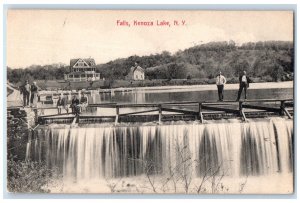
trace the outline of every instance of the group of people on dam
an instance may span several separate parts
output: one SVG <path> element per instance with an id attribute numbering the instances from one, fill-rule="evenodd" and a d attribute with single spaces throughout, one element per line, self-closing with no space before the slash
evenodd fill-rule
<path id="1" fill-rule="evenodd" d="M 38 88 L 36 84 L 36 82 L 34 82 L 31 84 L 30 85 L 28 80 L 26 80 L 24 85 L 20 87 L 20 94 L 24 95 L 23 96 L 23 107 L 27 107 L 31 106 L 32 107 L 36 107 L 38 99 Z"/>
<path id="2" fill-rule="evenodd" d="M 82 91 L 74 93 L 71 99 L 71 95 L 65 95 L 62 93 L 55 99 L 56 101 L 52 98 L 53 102 L 55 103 L 57 108 L 58 114 L 60 114 L 64 111 L 65 113 L 69 113 L 69 109 L 71 109 L 72 113 L 76 115 L 81 113 L 85 111 L 89 103 L 88 98 Z M 37 103 L 39 100 L 39 88 L 35 81 L 31 84 L 26 80 L 24 85 L 20 87 L 20 92 L 23 96 L 23 107 L 37 107 Z M 252 81 L 247 75 L 246 71 L 243 71 L 239 78 L 239 89 L 238 89 L 236 101 L 240 100 L 243 90 L 244 92 L 244 98 L 247 99 L 247 90 L 249 87 L 249 85 Z M 218 101 L 224 101 L 224 87 L 227 81 L 225 77 L 220 70 L 216 78 L 216 82 L 218 95 Z"/>
<path id="3" fill-rule="evenodd" d="M 68 99 L 65 95 L 61 94 L 58 99 L 57 102 L 58 114 L 61 114 L 63 109 L 67 112 L 65 113 L 69 113 L 69 108 L 71 108 L 73 114 L 77 115 L 84 111 L 86 111 L 86 107 L 88 106 L 88 98 L 82 91 L 80 99 L 78 99 L 77 95 L 73 95 L 70 106 L 68 103 Z"/>
<path id="4" fill-rule="evenodd" d="M 69 113 L 69 109 L 71 108 L 72 113 L 76 115 L 81 113 L 80 112 L 86 111 L 86 107 L 88 106 L 88 98 L 82 91 L 77 97 L 77 93 L 72 97 L 70 105 L 69 102 L 68 95 L 65 95 L 62 93 L 59 95 L 57 100 L 53 99 L 53 103 L 56 104 L 57 110 L 58 110 L 58 114 L 61 114 L 64 109 L 65 113 Z M 23 107 L 29 107 L 36 108 L 39 100 L 40 100 L 39 90 L 40 90 L 35 81 L 31 83 L 30 85 L 28 80 L 26 80 L 24 84 L 20 88 L 20 94 L 23 95 Z"/>
<path id="5" fill-rule="evenodd" d="M 246 71 L 243 71 L 243 73 L 239 78 L 239 88 L 237 97 L 236 101 L 239 101 L 243 90 L 244 90 L 244 98 L 247 99 L 247 89 L 249 88 L 249 84 L 252 82 L 250 78 L 247 76 Z M 224 97 L 224 86 L 226 83 L 227 82 L 225 77 L 223 76 L 221 72 L 220 71 L 218 75 L 216 78 L 216 83 L 218 91 L 218 96 L 219 100 L 217 101 L 223 101 Z"/>

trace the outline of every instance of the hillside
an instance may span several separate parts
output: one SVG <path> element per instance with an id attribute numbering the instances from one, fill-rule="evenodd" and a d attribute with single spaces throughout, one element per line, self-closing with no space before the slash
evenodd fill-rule
<path id="1" fill-rule="evenodd" d="M 262 81 L 284 81 L 293 79 L 294 65 L 294 50 L 292 42 L 277 41 L 257 42 L 256 43 L 250 42 L 238 46 L 232 41 L 227 42 L 212 42 L 195 46 L 172 54 L 166 51 L 159 54 L 144 56 L 131 56 L 127 58 L 117 59 L 104 64 L 100 64 L 96 65 L 96 71 L 101 73 L 101 77 L 110 80 L 124 80 L 129 71 L 131 66 L 136 62 L 146 71 L 146 79 L 152 80 L 155 79 L 209 79 L 214 78 L 219 71 L 222 71 L 225 76 L 229 78 L 234 78 L 238 77 L 241 71 L 246 70 L 249 76 L 258 78 Z M 8 80 L 13 83 L 21 82 L 27 79 L 31 81 L 34 80 L 63 80 L 63 74 L 69 72 L 69 66 L 60 64 L 42 66 L 38 65 L 28 67 L 24 69 L 12 69 L 8 67 L 7 72 Z"/>
<path id="2" fill-rule="evenodd" d="M 293 42 L 276 42 L 272 41 L 270 42 L 247 43 L 237 47 L 233 42 L 213 42 L 192 47 L 183 51 L 179 51 L 173 55 L 168 52 L 164 52 L 160 54 L 145 56 L 134 56 L 124 59 L 119 59 L 97 66 L 97 70 L 106 78 L 119 79 L 124 79 L 130 68 L 136 60 L 146 71 L 146 75 L 148 79 L 175 79 L 198 78 L 213 78 L 220 70 L 228 77 L 237 77 L 242 70 L 246 70 L 251 77 L 260 77 L 266 80 L 274 81 L 291 79 L 291 73 L 293 73 L 294 57 Z"/>

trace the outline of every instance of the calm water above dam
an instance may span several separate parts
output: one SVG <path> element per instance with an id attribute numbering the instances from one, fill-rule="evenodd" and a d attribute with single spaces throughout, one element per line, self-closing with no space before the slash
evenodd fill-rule
<path id="1" fill-rule="evenodd" d="M 194 101 L 218 101 L 218 94 L 215 85 L 208 85 L 210 86 L 187 87 L 179 88 L 159 89 L 161 88 L 153 89 L 142 89 L 142 88 L 126 90 L 118 89 L 101 92 L 95 90 L 91 91 L 87 94 L 89 104 L 101 103 L 110 103 L 112 102 L 120 104 L 156 103 L 171 102 Z M 270 86 L 268 82 L 254 86 L 254 83 L 251 88 L 247 90 L 247 99 L 293 99 L 293 93 L 292 82 L 288 85 L 280 83 L 274 83 Z M 82 112 L 82 115 L 97 115 L 106 116 L 115 115 L 115 109 L 105 108 L 99 108 L 95 109 L 90 109 L 86 112 Z M 238 84 L 230 84 L 224 92 L 224 100 L 236 100 L 238 89 Z M 137 108 L 122 108 L 119 113 L 128 113 L 137 110 Z M 45 115 L 56 114 L 58 110 L 54 109 L 44 110 Z M 56 106 L 58 96 L 54 96 L 53 104 L 48 104 L 45 106 Z M 67 97 L 70 103 L 74 93 L 68 92 Z M 144 108 L 139 108 L 139 111 L 148 110 Z M 81 97 L 81 92 L 77 92 L 78 97 Z M 244 99 L 244 93 L 242 93 L 241 99 Z M 197 109 L 191 108 L 188 110 L 195 110 Z M 48 94 L 53 94 L 53 92 L 48 92 Z M 62 113 L 65 113 L 64 109 Z"/>
<path id="2" fill-rule="evenodd" d="M 110 102 L 123 103 L 150 103 L 167 102 L 190 101 L 218 101 L 218 95 L 217 90 L 195 91 L 182 91 L 178 92 L 174 91 L 166 92 L 167 91 L 161 92 L 160 90 L 148 92 L 147 91 L 137 90 L 138 91 L 126 92 L 122 92 L 100 93 L 101 94 L 95 93 L 89 96 L 90 103 L 106 103 Z M 275 88 L 273 89 L 249 89 L 247 92 L 247 98 L 250 99 L 275 99 L 273 98 L 288 99 L 293 98 L 293 88 Z M 224 90 L 224 100 L 235 100 L 237 97 L 237 90 Z M 244 92 L 240 98 L 243 99 L 244 97 Z"/>

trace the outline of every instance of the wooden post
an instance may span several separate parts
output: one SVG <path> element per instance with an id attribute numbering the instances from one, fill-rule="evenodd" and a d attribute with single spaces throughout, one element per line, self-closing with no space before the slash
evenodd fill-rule
<path id="1" fill-rule="evenodd" d="M 245 121 L 247 120 L 243 110 L 243 102 L 241 101 L 239 101 L 239 108 L 240 116 L 242 116 L 242 120 Z"/>
<path id="2" fill-rule="evenodd" d="M 34 108 L 33 110 L 35 115 L 34 120 L 35 118 L 35 124 L 39 123 L 38 122 L 38 112 L 37 108 Z"/>
<path id="3" fill-rule="evenodd" d="M 119 117 L 119 106 L 116 105 L 116 112 L 115 125 L 117 125 Z"/>
<path id="4" fill-rule="evenodd" d="M 200 122 L 203 123 L 203 119 L 202 108 L 202 104 L 203 103 L 199 102 L 198 114 L 199 116 Z"/>
<path id="5" fill-rule="evenodd" d="M 73 120 L 71 126 L 74 126 L 77 122 L 77 117 L 78 119 L 77 115 L 75 115 Z"/>
<path id="6" fill-rule="evenodd" d="M 243 108 L 243 107 L 242 103 L 244 102 L 240 101 L 239 102 L 239 111 L 241 112 Z"/>
<path id="7" fill-rule="evenodd" d="M 280 115 L 283 116 L 284 115 L 285 103 L 285 101 L 281 101 L 280 110 L 281 108 Z"/>
<path id="8" fill-rule="evenodd" d="M 283 116 L 285 113 L 287 115 L 289 119 L 292 119 L 292 117 L 288 111 L 286 110 L 285 105 L 285 101 L 281 101 L 281 103 L 280 110 L 281 108 L 280 114 Z"/>
<path id="9" fill-rule="evenodd" d="M 158 105 L 159 111 L 159 125 L 161 123 L 162 117 L 162 105 L 160 104 Z"/>

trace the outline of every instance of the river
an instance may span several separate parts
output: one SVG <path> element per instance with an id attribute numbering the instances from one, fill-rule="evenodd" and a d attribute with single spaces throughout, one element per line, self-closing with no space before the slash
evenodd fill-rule
<path id="1" fill-rule="evenodd" d="M 75 126 L 56 124 L 41 126 L 29 138 L 26 155 L 27 159 L 45 161 L 50 168 L 58 168 L 63 178 L 58 180 L 53 180 L 53 185 L 49 184 L 49 189 L 54 193 L 182 193 L 205 194 L 210 193 L 233 194 L 242 193 L 251 194 L 255 193 L 288 194 L 293 193 L 293 163 L 294 153 L 293 142 L 294 138 L 293 121 L 286 118 L 273 117 L 261 119 L 251 119 L 246 122 L 236 119 L 209 121 L 204 124 L 197 122 L 185 122 L 163 123 L 159 125 L 151 123 L 121 125 L 117 126 L 106 124 L 91 124 Z M 93 91 L 88 95 L 90 103 L 106 103 L 110 102 L 125 103 L 148 103 L 190 101 L 217 101 L 217 92 L 214 85 L 209 86 L 187 87 L 136 88 L 129 91 L 120 89 L 112 90 L 108 93 Z M 278 83 L 272 84 L 266 83 L 264 84 L 253 84 L 248 92 L 248 99 L 293 99 L 293 83 Z M 229 84 L 225 91 L 225 100 L 235 100 L 238 86 Z"/>
<path id="2" fill-rule="evenodd" d="M 218 101 L 218 95 L 216 85 L 195 85 L 193 86 L 178 86 L 172 87 L 168 86 L 156 87 L 130 88 L 120 88 L 108 90 L 93 90 L 88 92 L 88 103 L 92 104 L 99 103 L 109 103 L 114 102 L 120 104 L 154 103 L 192 101 Z M 247 91 L 247 99 L 293 99 L 293 81 L 288 82 L 272 83 L 253 83 Z M 238 84 L 229 84 L 225 86 L 224 95 L 224 100 L 237 100 Z M 83 112 L 82 115 L 102 115 L 104 116 L 115 115 L 115 109 L 103 108 L 102 109 L 98 108 L 97 111 L 89 112 Z M 72 95 L 76 94 L 79 98 L 81 94 L 81 91 L 75 92 L 67 92 L 59 91 L 55 92 L 51 91 L 44 91 L 40 94 L 48 94 L 48 95 L 64 93 L 68 98 L 70 104 Z M 56 109 L 44 110 L 44 115 L 48 115 L 57 113 Z M 120 113 L 128 113 L 135 109 L 125 109 L 123 108 Z M 57 96 L 54 103 L 46 106 L 56 106 Z M 240 98 L 244 99 L 244 92 Z M 147 109 L 140 108 L 141 112 L 142 111 Z"/>
<path id="3" fill-rule="evenodd" d="M 252 119 L 247 122 L 241 122 L 238 118 L 225 121 L 212 121 L 205 124 L 180 122 L 168 124 L 155 125 L 151 124 L 119 126 L 105 126 L 98 124 L 91 124 L 74 127 L 54 124 L 38 128 L 30 138 L 27 147 L 26 158 L 38 161 L 45 161 L 50 168 L 58 168 L 64 179 L 55 182 L 53 186 L 49 185 L 51 192 L 80 193 L 105 193 L 109 192 L 124 193 L 217 193 L 291 193 L 293 189 L 293 120 L 282 118 L 268 118 L 264 119 Z"/>

